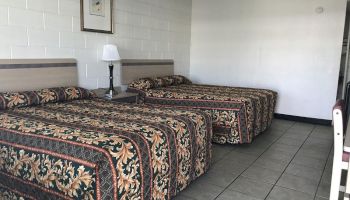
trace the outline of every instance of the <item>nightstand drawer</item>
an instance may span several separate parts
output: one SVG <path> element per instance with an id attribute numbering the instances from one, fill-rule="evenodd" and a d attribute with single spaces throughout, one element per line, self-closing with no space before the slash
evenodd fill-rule
<path id="1" fill-rule="evenodd" d="M 106 93 L 107 89 L 95 89 L 97 90 L 93 90 L 93 91 L 97 96 L 98 97 L 106 100 L 118 102 L 131 103 L 138 103 L 138 93 L 120 92 L 120 91 L 116 94 L 113 95 L 112 98 L 108 98 L 106 95 Z M 118 91 L 117 89 L 116 91 Z"/>
<path id="2" fill-rule="evenodd" d="M 138 96 L 137 98 L 137 96 L 129 96 L 131 97 L 116 98 L 111 100 L 117 102 L 132 103 L 137 103 Z"/>

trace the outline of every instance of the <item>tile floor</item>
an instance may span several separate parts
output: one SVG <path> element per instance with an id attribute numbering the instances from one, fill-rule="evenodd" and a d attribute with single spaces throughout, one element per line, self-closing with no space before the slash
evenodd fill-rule
<path id="1" fill-rule="evenodd" d="M 209 172 L 195 181 L 185 190 L 178 194 L 175 200 L 256 200 L 260 199 L 275 200 L 325 200 L 329 198 L 329 192 L 331 176 L 332 162 L 332 155 L 333 129 L 331 127 L 281 120 L 276 119 L 269 130 L 259 136 L 249 145 L 213 145 L 213 163 Z"/>

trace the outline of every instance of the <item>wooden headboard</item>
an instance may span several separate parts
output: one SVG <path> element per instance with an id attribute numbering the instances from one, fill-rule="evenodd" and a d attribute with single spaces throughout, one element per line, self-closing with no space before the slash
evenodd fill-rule
<path id="1" fill-rule="evenodd" d="M 174 74 L 174 61 L 172 60 L 146 60 L 130 59 L 128 60 L 122 60 L 121 63 L 121 83 L 125 85 L 131 83 L 131 82 L 140 78 L 151 77 L 163 76 L 172 75 Z"/>
<path id="2" fill-rule="evenodd" d="M 78 86 L 77 64 L 75 59 L 0 59 L 0 92 L 21 91 L 25 91 L 34 90 L 53 87 L 72 86 Z"/>

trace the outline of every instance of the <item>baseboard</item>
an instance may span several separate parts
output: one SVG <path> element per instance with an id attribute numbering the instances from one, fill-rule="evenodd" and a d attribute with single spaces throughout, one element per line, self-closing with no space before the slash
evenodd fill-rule
<path id="1" fill-rule="evenodd" d="M 308 123 L 331 126 L 332 122 L 333 121 L 329 120 L 313 118 L 302 117 L 289 115 L 275 113 L 274 116 L 278 119 L 282 119 L 294 121 Z"/>

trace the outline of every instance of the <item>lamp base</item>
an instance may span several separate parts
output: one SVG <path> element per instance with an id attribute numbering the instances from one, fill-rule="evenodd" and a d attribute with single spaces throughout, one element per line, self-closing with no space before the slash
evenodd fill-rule
<path id="1" fill-rule="evenodd" d="M 115 95 L 119 94 L 118 93 L 117 91 L 113 89 L 114 90 L 108 89 L 105 94 L 106 97 L 111 98 Z"/>
<path id="2" fill-rule="evenodd" d="M 112 98 L 113 96 L 117 94 L 117 93 L 114 88 L 113 83 L 113 70 L 114 66 L 113 66 L 112 62 L 110 62 L 109 66 L 110 78 L 109 76 L 110 81 L 110 85 L 108 90 L 106 91 L 106 95 L 108 98 Z"/>

